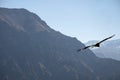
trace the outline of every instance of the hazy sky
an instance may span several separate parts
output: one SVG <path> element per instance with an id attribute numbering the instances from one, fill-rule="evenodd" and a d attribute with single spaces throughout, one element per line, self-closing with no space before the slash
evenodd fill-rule
<path id="1" fill-rule="evenodd" d="M 113 39 L 120 38 L 120 0 L 0 0 L 0 5 L 1 7 L 16 8 L 25 8 L 39 15 L 41 18 L 42 19 L 47 22 L 48 25 L 54 29 L 63 33 L 69 36 L 76 37 L 81 41 L 84 42 L 91 40 L 99 40 L 112 35 L 112 34 L 116 34 L 116 37 Z"/>

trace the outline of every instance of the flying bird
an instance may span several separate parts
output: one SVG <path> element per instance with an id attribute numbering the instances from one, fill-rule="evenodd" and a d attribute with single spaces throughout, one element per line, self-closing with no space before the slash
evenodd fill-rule
<path id="1" fill-rule="evenodd" d="M 78 52 L 82 50 L 84 50 L 91 47 L 91 48 L 96 47 L 100 47 L 100 44 L 105 41 L 115 36 L 115 34 L 111 36 L 100 41 L 95 44 L 87 46 L 77 50 Z"/>

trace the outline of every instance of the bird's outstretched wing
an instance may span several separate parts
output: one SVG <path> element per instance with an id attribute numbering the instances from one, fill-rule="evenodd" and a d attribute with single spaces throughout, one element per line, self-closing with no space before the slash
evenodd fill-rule
<path id="1" fill-rule="evenodd" d="M 93 47 L 91 48 L 95 47 L 99 47 L 101 45 L 99 44 L 115 36 L 115 34 L 111 36 L 102 40 L 95 44 L 88 46 L 82 48 L 77 50 L 77 52 L 84 50 L 90 47 Z"/>
<path id="2" fill-rule="evenodd" d="M 77 50 L 77 52 L 84 50 L 92 46 L 87 46 L 85 47 L 84 47 L 80 49 Z"/>
<path id="3" fill-rule="evenodd" d="M 106 38 L 99 42 L 97 43 L 101 43 L 115 36 L 115 34 L 111 36 L 107 38 Z"/>

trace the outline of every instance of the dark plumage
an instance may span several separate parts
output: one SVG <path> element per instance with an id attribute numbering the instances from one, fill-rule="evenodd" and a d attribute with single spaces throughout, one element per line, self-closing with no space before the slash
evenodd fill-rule
<path id="1" fill-rule="evenodd" d="M 109 37 L 102 40 L 95 44 L 88 46 L 82 48 L 77 50 L 78 52 L 82 50 L 84 50 L 90 47 L 93 47 L 91 48 L 96 47 L 100 47 L 100 44 L 105 41 L 115 36 L 116 35 L 113 35 Z"/>

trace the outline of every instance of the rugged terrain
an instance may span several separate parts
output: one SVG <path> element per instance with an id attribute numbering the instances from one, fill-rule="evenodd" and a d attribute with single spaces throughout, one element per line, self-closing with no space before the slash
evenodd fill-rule
<path id="1" fill-rule="evenodd" d="M 14 9 L 0 8 L 0 80 L 120 80 L 120 62 L 115 60 L 109 59 L 104 59 L 96 57 L 94 53 L 90 50 L 89 49 L 78 53 L 76 50 L 82 47 L 84 47 L 84 44 L 83 44 L 75 38 L 70 37 L 63 34 L 50 28 L 48 25 L 35 14 L 25 9 Z"/>

